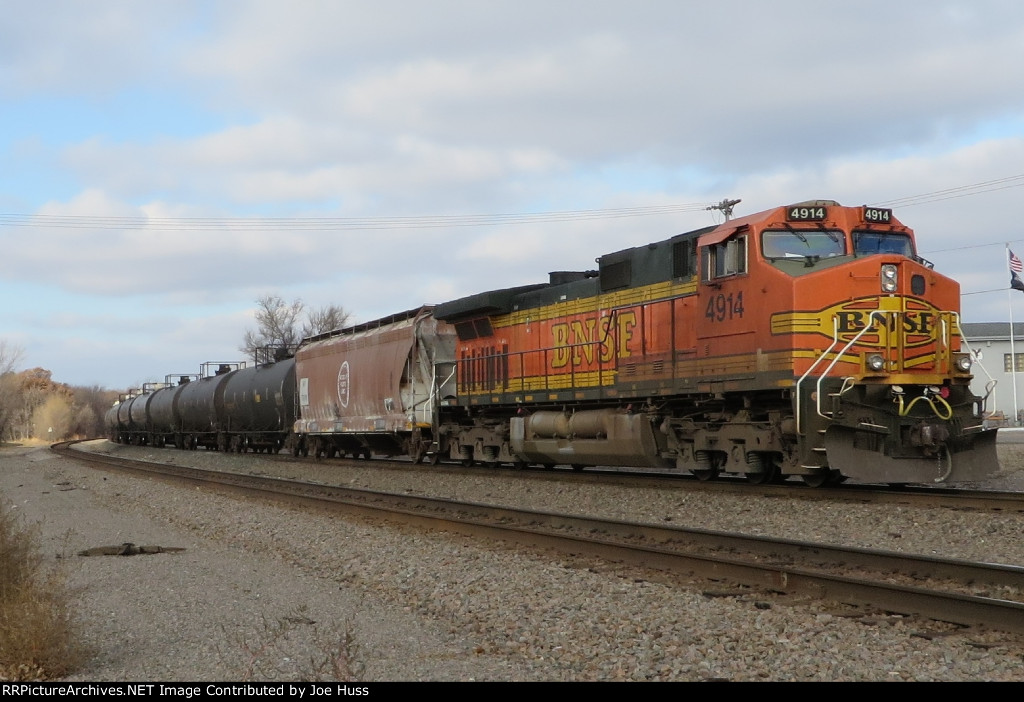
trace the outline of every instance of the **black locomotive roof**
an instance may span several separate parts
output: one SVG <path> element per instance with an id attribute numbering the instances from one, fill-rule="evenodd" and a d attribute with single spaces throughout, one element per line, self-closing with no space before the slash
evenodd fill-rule
<path id="1" fill-rule="evenodd" d="M 486 316 L 504 314 L 512 311 L 514 299 L 525 293 L 549 287 L 547 283 L 515 287 L 480 293 L 449 302 L 438 304 L 434 311 L 434 317 L 439 320 L 448 321 L 474 316 Z"/>
<path id="2" fill-rule="evenodd" d="M 696 240 L 701 235 L 714 230 L 715 225 L 680 234 L 663 241 L 622 250 L 599 257 L 600 270 L 575 273 L 562 271 L 551 273 L 551 282 L 484 292 L 437 305 L 434 312 L 435 318 L 445 321 L 455 321 L 472 317 L 502 315 L 517 310 L 529 309 L 558 302 L 594 296 L 603 292 L 653 283 L 680 277 L 686 277 L 696 272 L 695 261 L 692 270 L 681 276 L 677 247 L 682 242 L 687 242 L 695 255 Z"/>

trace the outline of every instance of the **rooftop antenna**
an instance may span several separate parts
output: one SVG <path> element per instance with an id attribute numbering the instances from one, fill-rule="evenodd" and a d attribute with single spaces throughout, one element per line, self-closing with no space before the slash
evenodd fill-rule
<path id="1" fill-rule="evenodd" d="M 734 206 L 742 201 L 741 199 L 723 199 L 720 203 L 704 208 L 707 210 L 719 210 L 723 212 L 725 221 L 729 221 L 733 214 Z"/>

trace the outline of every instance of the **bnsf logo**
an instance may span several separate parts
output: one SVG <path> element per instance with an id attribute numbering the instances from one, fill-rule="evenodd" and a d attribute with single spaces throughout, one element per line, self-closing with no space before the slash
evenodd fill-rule
<path id="1" fill-rule="evenodd" d="M 596 357 L 603 365 L 617 358 L 628 358 L 631 354 L 630 343 L 634 336 L 637 319 L 635 312 L 621 312 L 612 316 L 599 318 L 593 317 L 576 319 L 566 322 L 552 324 L 553 347 L 551 353 L 550 368 L 565 368 L 571 363 L 575 367 L 593 365 Z"/>
<path id="2" fill-rule="evenodd" d="M 893 334 L 902 334 L 904 348 L 912 348 L 930 344 L 937 338 L 939 321 L 939 309 L 925 302 L 914 299 L 904 299 L 905 310 L 897 314 L 887 313 L 883 316 L 872 317 L 871 313 L 880 307 L 879 297 L 859 299 L 828 307 L 818 311 L 779 313 L 772 316 L 772 334 L 815 333 L 832 339 L 834 322 L 841 341 L 848 342 L 868 327 L 858 341 L 858 345 L 873 347 L 893 344 Z"/>
<path id="3" fill-rule="evenodd" d="M 927 335 L 930 339 L 938 317 L 933 312 L 903 312 L 902 318 L 890 315 L 885 320 L 886 331 L 891 333 L 901 328 L 904 333 L 914 335 Z M 840 334 L 858 333 L 865 328 L 869 317 L 871 322 L 871 332 L 878 332 L 883 323 L 879 318 L 870 318 L 871 312 L 851 311 L 841 311 L 836 314 L 838 321 L 838 327 Z"/>

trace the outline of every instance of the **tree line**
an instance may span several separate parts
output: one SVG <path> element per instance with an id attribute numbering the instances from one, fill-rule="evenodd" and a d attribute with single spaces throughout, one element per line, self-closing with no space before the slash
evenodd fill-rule
<path id="1" fill-rule="evenodd" d="M 87 438 L 105 435 L 103 423 L 105 413 L 117 398 L 119 393 L 97 387 L 77 387 L 53 381 L 51 371 L 41 368 L 16 371 L 17 366 L 24 354 L 21 348 L 0 340 L 0 442 L 19 442 L 31 439 L 40 439 L 54 442 L 71 438 Z"/>

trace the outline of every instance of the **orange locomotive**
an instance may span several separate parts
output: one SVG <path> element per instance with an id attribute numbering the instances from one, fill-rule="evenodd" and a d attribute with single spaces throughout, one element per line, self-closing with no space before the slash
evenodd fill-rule
<path id="1" fill-rule="evenodd" d="M 418 425 L 435 455 L 469 461 L 573 465 L 628 465 L 679 469 L 707 479 L 721 473 L 744 474 L 754 483 L 797 474 L 812 485 L 849 478 L 897 484 L 972 481 L 998 470 L 994 431 L 982 427 L 984 399 L 971 393 L 971 355 L 960 348 L 959 286 L 917 255 L 914 234 L 886 209 L 842 206 L 830 200 L 778 208 L 598 258 L 599 271 L 551 274 L 551 284 L 487 292 L 436 306 L 432 318 L 452 324 L 456 334 L 457 391 L 438 401 L 434 420 Z"/>

